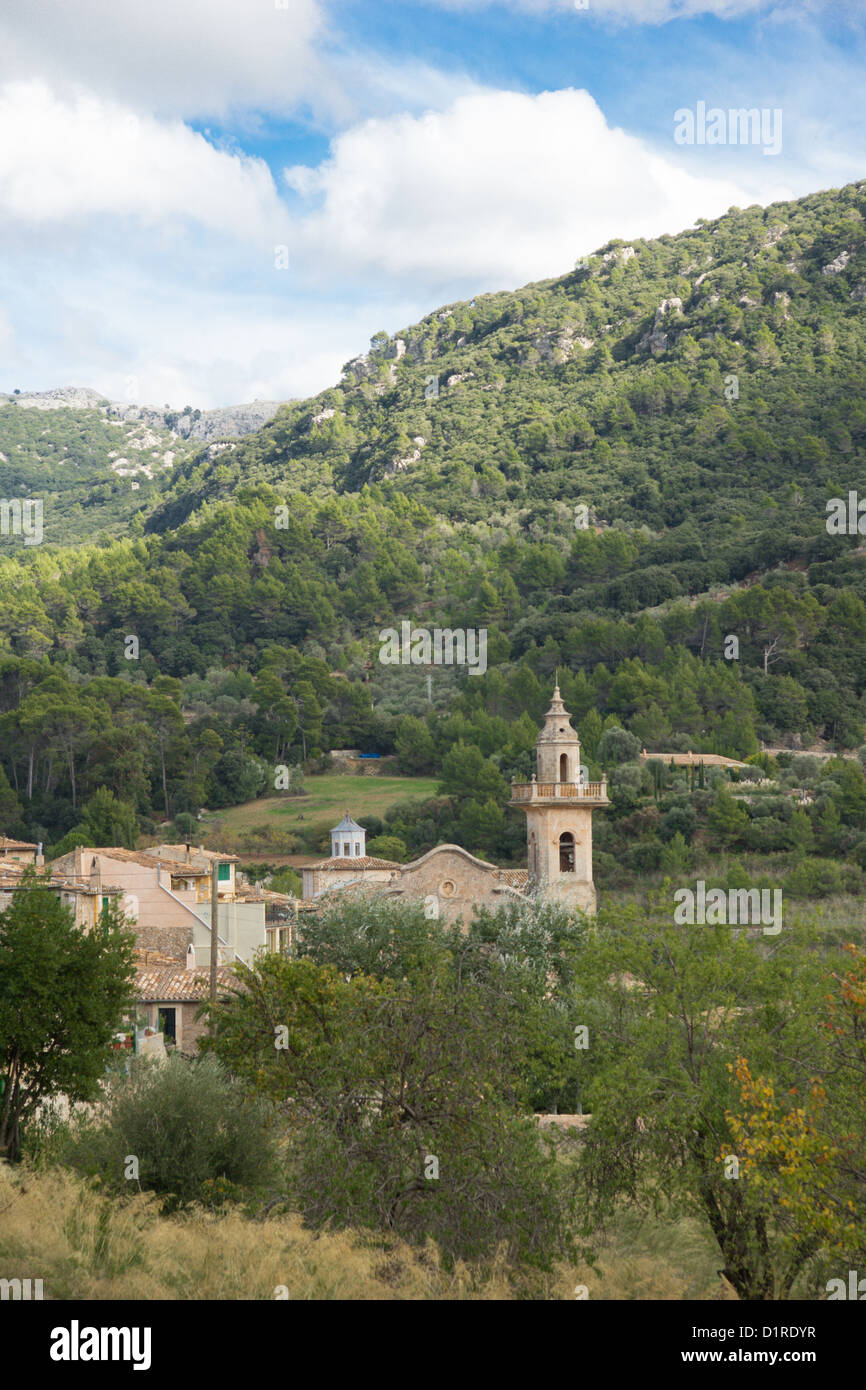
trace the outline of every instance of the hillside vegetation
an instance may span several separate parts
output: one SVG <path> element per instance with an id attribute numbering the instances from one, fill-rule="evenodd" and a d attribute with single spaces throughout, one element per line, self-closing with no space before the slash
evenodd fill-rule
<path id="1" fill-rule="evenodd" d="M 271 422 L 217 458 L 201 452 L 181 463 L 140 521 L 146 534 L 68 549 L 47 543 L 3 554 L 0 626 L 0 810 L 7 828 L 53 843 L 81 824 L 82 808 L 102 786 L 133 808 L 143 831 L 164 817 L 235 805 L 273 790 L 275 766 L 317 760 L 333 746 L 397 754 L 402 772 L 437 777 L 442 796 L 400 833 L 414 852 L 449 837 L 491 856 L 520 857 L 521 827 L 503 813 L 510 776 L 526 777 L 556 668 L 592 768 L 625 766 L 612 824 L 645 808 L 648 815 L 598 846 L 613 859 L 643 839 L 646 864 L 657 864 L 667 835 L 707 836 L 710 803 L 694 805 L 695 824 L 658 828 L 683 790 L 646 781 L 634 747 L 754 756 L 760 744 L 856 749 L 864 740 L 866 591 L 859 536 L 827 533 L 827 501 L 866 487 L 863 184 L 765 208 L 753 207 L 654 241 L 612 242 L 562 278 L 440 309 L 394 338 L 376 333 L 368 355 L 347 365 L 340 386 L 281 409 Z M 764 826 L 751 803 L 719 833 L 726 844 L 855 860 L 866 831 L 859 765 L 843 776 L 831 763 L 802 776 L 820 791 L 790 833 L 794 807 L 783 789 Z M 405 619 L 431 626 L 488 629 L 487 673 L 435 667 L 430 708 L 423 668 L 379 664 L 380 631 Z"/>

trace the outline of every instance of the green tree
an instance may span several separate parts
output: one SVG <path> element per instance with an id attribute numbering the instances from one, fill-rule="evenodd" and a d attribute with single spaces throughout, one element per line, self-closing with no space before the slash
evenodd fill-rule
<path id="1" fill-rule="evenodd" d="M 435 955 L 402 980 L 344 977 L 333 967 L 275 957 L 263 959 L 255 970 L 238 968 L 242 989 L 214 1010 L 216 1034 L 207 1044 L 258 1093 L 269 1095 L 287 1116 L 286 1175 L 291 1201 L 313 1227 L 361 1225 L 394 1232 L 411 1241 L 436 1240 L 447 1260 L 482 1256 L 502 1246 L 510 1259 L 545 1265 L 569 1248 L 569 1220 L 561 1165 L 520 1103 L 525 1045 L 520 1019 L 500 991 L 487 990 L 472 979 L 458 983 L 445 961 Z"/>
<path id="2" fill-rule="evenodd" d="M 576 1015 L 588 1027 L 593 1071 L 589 1095 L 592 1123 L 584 1138 L 581 1178 L 587 1234 L 624 1200 L 644 1211 L 672 1202 L 677 1213 L 694 1213 L 717 1244 L 724 1261 L 723 1272 L 743 1300 L 783 1299 L 820 1249 L 820 1240 L 805 1240 L 793 1249 L 782 1225 L 768 1218 L 764 1202 L 730 1163 L 741 1153 L 728 1115 L 739 1107 L 740 1091 L 735 1072 L 738 1057 L 748 1057 L 757 1073 L 773 1078 L 778 1088 L 804 1087 L 825 1066 L 830 1036 L 822 1027 L 823 967 L 808 936 L 786 921 L 784 934 L 768 952 L 747 933 L 725 926 L 674 926 L 669 903 L 659 899 L 648 908 L 603 918 L 583 948 L 574 1004 Z"/>
<path id="3" fill-rule="evenodd" d="M 712 844 L 718 848 L 727 848 L 741 843 L 747 834 L 750 823 L 748 812 L 736 801 L 727 787 L 721 786 L 707 814 L 707 825 Z"/>
<path id="4" fill-rule="evenodd" d="M 400 770 L 410 775 L 417 775 L 429 771 L 434 764 L 435 750 L 433 738 L 426 723 L 420 719 L 407 715 L 399 721 L 395 738 L 395 750 Z"/>
<path id="5" fill-rule="evenodd" d="M 97 929 L 85 933 L 75 926 L 73 914 L 37 876 L 28 872 L 0 918 L 0 1072 L 6 1083 L 0 1103 L 0 1150 L 13 1162 L 21 1156 L 22 1128 L 42 1101 L 63 1093 L 73 1100 L 95 1100 L 110 1053 L 110 1042 L 130 1001 L 134 939 L 116 906 L 105 907 Z"/>

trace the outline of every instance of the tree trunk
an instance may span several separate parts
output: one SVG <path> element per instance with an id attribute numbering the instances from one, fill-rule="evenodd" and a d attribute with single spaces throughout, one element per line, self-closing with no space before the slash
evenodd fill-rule
<path id="1" fill-rule="evenodd" d="M 159 744 L 160 748 L 162 784 L 164 799 L 165 818 L 169 820 L 169 809 L 167 791 L 165 753 L 164 738 L 160 736 Z"/>

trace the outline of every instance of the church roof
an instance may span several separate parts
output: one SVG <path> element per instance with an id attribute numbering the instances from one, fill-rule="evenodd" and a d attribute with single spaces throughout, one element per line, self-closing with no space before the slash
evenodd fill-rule
<path id="1" fill-rule="evenodd" d="M 333 827 L 330 833 L 333 834 L 340 832 L 363 832 L 363 828 L 352 819 L 348 810 L 344 818 L 337 826 Z"/>
<path id="2" fill-rule="evenodd" d="M 367 856 L 348 857 L 338 856 L 329 858 L 310 864 L 304 864 L 301 868 L 320 870 L 352 868 L 359 869 L 394 869 L 402 867 L 399 863 L 375 857 Z"/>

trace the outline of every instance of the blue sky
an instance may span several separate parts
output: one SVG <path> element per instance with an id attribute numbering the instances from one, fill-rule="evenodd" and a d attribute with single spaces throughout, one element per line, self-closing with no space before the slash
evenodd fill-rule
<path id="1" fill-rule="evenodd" d="M 585 10 L 566 0 L 150 0 L 146 7 L 128 0 L 30 0 L 0 18 L 0 390 L 88 384 L 116 399 L 203 406 L 312 394 L 337 381 L 342 362 L 365 349 L 374 331 L 404 328 L 444 302 L 561 273 L 607 239 L 674 232 L 736 204 L 767 203 L 866 177 L 862 103 L 866 6 L 841 0 L 590 0 Z M 781 110 L 780 151 L 768 155 L 762 143 L 677 144 L 674 112 L 707 107 Z"/>

